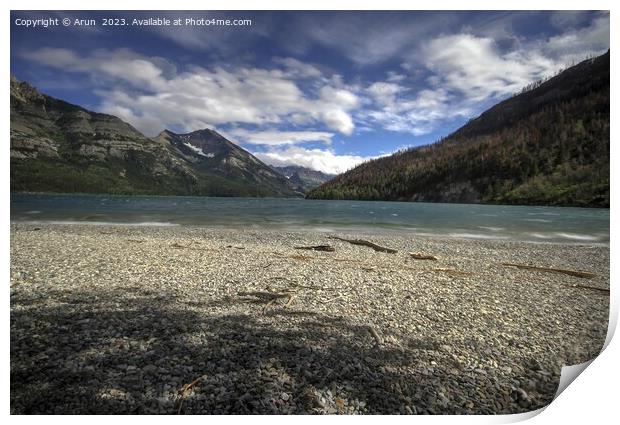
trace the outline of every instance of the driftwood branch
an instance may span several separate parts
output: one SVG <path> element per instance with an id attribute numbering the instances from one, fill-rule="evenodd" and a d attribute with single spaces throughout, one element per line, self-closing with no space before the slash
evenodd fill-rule
<path id="1" fill-rule="evenodd" d="M 588 272 L 570 270 L 554 268 L 534 266 L 522 264 L 508 263 L 501 263 L 505 266 L 509 266 L 516 267 L 522 269 L 538 271 L 556 273 L 560 273 L 569 275 L 581 278 L 586 278 L 590 279 L 595 277 L 596 275 L 592 273 Z"/>
<path id="2" fill-rule="evenodd" d="M 438 258 L 432 255 L 428 255 L 419 253 L 409 253 L 410 256 L 415 259 L 422 260 L 427 260 L 436 261 L 439 259 Z"/>
<path id="3" fill-rule="evenodd" d="M 335 236 L 330 236 L 329 238 L 347 242 L 354 245 L 366 246 L 371 248 L 378 252 L 384 252 L 393 254 L 398 252 L 397 250 L 390 248 L 384 247 L 362 239 L 348 239 Z"/>
<path id="4" fill-rule="evenodd" d="M 368 330 L 371 335 L 376 340 L 377 344 L 381 345 L 383 343 L 383 339 L 381 336 L 374 327 L 375 326 L 369 325 L 368 328 Z"/>
<path id="5" fill-rule="evenodd" d="M 315 246 L 300 246 L 294 247 L 295 249 L 306 250 L 319 251 L 330 252 L 334 252 L 335 250 L 336 249 L 329 245 L 317 245 Z"/>
<path id="6" fill-rule="evenodd" d="M 610 289 L 597 287 L 588 285 L 587 285 L 574 284 L 570 286 L 576 288 L 588 289 L 598 291 L 605 293 L 609 295 L 610 293 Z"/>
<path id="7" fill-rule="evenodd" d="M 181 396 L 178 409 L 177 414 L 180 414 L 183 404 L 184 401 L 192 388 L 196 386 L 203 378 L 204 377 L 199 377 L 193 381 L 189 384 L 184 385 L 184 387 L 180 390 Z"/>

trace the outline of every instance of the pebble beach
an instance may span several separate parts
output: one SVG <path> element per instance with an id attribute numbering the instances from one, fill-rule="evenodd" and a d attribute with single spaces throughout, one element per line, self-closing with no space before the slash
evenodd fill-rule
<path id="1" fill-rule="evenodd" d="M 11 255 L 11 414 L 507 414 L 531 411 L 551 403 L 558 385 L 562 366 L 591 361 L 601 350 L 606 336 L 609 311 L 609 247 L 604 245 L 536 243 L 420 237 L 393 233 L 366 235 L 338 232 L 225 229 L 183 226 L 157 227 L 144 226 L 11 223 Z M 398 252 L 383 252 L 342 239 L 361 239 Z M 303 249 L 328 245 L 330 250 Z M 557 270 L 582 272 L 581 276 Z"/>

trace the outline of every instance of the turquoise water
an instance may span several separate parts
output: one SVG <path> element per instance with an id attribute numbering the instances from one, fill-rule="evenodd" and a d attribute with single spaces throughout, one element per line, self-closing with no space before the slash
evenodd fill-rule
<path id="1" fill-rule="evenodd" d="M 216 227 L 236 227 L 252 229 L 279 228 L 288 230 L 353 231 L 366 233 L 395 232 L 423 236 L 441 236 L 482 239 L 499 239 L 550 242 L 573 242 L 593 244 L 609 244 L 609 209 L 453 204 L 349 201 L 331 201 L 296 199 L 217 198 L 197 197 L 163 197 L 92 195 L 57 195 L 11 194 L 11 221 L 41 223 L 47 222 L 175 226 L 173 225 L 192 225 Z"/>

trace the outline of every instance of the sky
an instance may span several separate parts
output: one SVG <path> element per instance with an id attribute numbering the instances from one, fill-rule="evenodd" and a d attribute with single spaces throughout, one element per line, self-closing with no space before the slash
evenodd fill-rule
<path id="1" fill-rule="evenodd" d="M 494 11 L 304 12 L 106 11 L 62 12 L 12 11 L 11 16 L 11 73 L 47 94 L 92 110 L 117 115 L 151 138 L 167 128 L 180 134 L 210 127 L 271 165 L 300 165 L 329 173 L 341 173 L 364 161 L 410 147 L 432 143 L 454 131 L 492 105 L 520 91 L 525 85 L 549 76 L 592 55 L 600 55 L 609 49 L 609 12 L 594 11 Z M 251 25 L 224 26 L 188 24 L 185 19 L 251 20 Z M 25 21 L 45 18 L 70 19 L 70 25 L 25 27 Z M 170 19 L 171 25 L 148 25 L 135 21 L 151 18 Z M 125 19 L 126 25 L 102 26 L 105 18 Z M 96 25 L 76 26 L 75 19 L 95 19 Z M 177 18 L 183 25 L 172 25 Z"/>

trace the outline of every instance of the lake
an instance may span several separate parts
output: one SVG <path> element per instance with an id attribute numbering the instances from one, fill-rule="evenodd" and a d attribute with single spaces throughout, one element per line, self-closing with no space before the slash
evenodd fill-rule
<path id="1" fill-rule="evenodd" d="M 395 232 L 421 236 L 434 236 L 463 238 L 601 244 L 609 244 L 609 209 L 489 205 L 416 203 L 367 201 L 335 201 L 273 198 L 231 198 L 85 195 L 11 194 L 11 222 L 58 223 L 148 225 L 170 226 L 181 225 L 259 229 L 309 230 L 325 232 L 344 231 L 368 233 Z"/>

